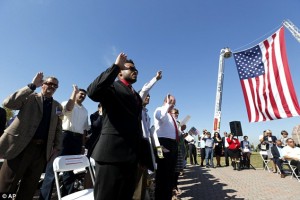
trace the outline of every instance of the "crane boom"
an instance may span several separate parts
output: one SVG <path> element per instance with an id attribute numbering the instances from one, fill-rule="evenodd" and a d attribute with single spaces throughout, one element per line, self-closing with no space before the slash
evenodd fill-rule
<path id="1" fill-rule="evenodd" d="M 300 41 L 300 30 L 289 20 L 285 20 L 284 19 L 283 24 L 292 34 L 299 43 Z"/>
<path id="2" fill-rule="evenodd" d="M 213 128 L 213 132 L 219 132 L 220 130 L 221 111 L 222 97 L 223 87 L 224 69 L 224 58 L 228 58 L 231 57 L 231 53 L 232 54 L 229 48 L 223 48 L 225 49 L 221 49 L 219 60 L 219 66 L 217 84 L 216 101 L 215 106 L 215 110 Z"/>

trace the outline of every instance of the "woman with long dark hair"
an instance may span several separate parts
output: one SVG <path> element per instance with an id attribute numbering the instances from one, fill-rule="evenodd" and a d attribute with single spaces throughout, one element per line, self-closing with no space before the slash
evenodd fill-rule
<path id="1" fill-rule="evenodd" d="M 222 155 L 222 139 L 219 133 L 217 132 L 215 132 L 213 138 L 215 144 L 214 155 L 216 156 L 217 166 L 217 167 L 221 167 L 220 160 L 220 159 Z"/>

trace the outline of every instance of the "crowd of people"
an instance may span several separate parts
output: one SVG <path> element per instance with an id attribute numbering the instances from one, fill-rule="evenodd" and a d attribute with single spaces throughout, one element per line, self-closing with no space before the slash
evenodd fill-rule
<path id="1" fill-rule="evenodd" d="M 58 156 L 85 154 L 95 160 L 95 184 L 86 182 L 84 187 L 94 187 L 94 199 L 145 199 L 148 170 L 156 171 L 155 181 L 157 186 L 155 190 L 155 198 L 164 200 L 173 198 L 173 189 L 177 188 L 179 175 L 184 167 L 185 154 L 183 149 L 185 124 L 181 124 L 178 120 L 179 110 L 175 108 L 176 99 L 173 95 L 167 94 L 163 101 L 163 105 L 156 109 L 154 115 L 154 128 L 151 128 L 151 120 L 146 107 L 150 100 L 149 92 L 156 82 L 162 78 L 162 72 L 158 71 L 154 78 L 144 85 L 144 87 L 137 93 L 132 86 L 137 80 L 138 72 L 133 61 L 127 58 L 127 54 L 121 53 L 117 56 L 115 63 L 101 74 L 85 89 L 80 88 L 76 85 L 72 86 L 70 98 L 66 101 L 60 103 L 54 99 L 54 95 L 59 86 L 59 80 L 53 76 L 45 78 L 43 72 L 38 72 L 30 83 L 7 97 L 3 102 L 4 107 L 18 112 L 10 125 L 6 127 L 6 113 L 4 109 L 0 109 L 1 119 L 0 158 L 4 159 L 0 172 L 0 193 L 12 194 L 15 199 L 32 199 L 37 190 L 41 174 L 46 172 L 39 191 L 40 199 L 51 199 L 54 182 L 53 161 Z M 62 173 L 62 197 L 73 193 L 76 176 L 72 171 Z M 83 103 L 87 96 L 98 104 L 98 110 L 90 115 L 91 129 L 88 124 L 88 112 Z M 40 92 L 35 92 L 38 87 L 42 88 Z M 182 146 L 182 152 L 178 148 Z"/>
<path id="2" fill-rule="evenodd" d="M 92 81 L 86 89 L 73 85 L 69 99 L 61 103 L 55 100 L 53 96 L 59 87 L 59 80 L 54 76 L 44 77 L 43 72 L 38 72 L 30 83 L 7 97 L 3 102 L 3 106 L 12 110 L 18 110 L 18 114 L 6 128 L 6 113 L 4 109 L 0 109 L 1 118 L 0 157 L 4 159 L 0 172 L 0 193 L 13 194 L 16 200 L 31 200 L 36 192 L 41 174 L 45 171 L 45 176 L 42 184 L 39 189 L 39 199 L 51 200 L 54 183 L 53 161 L 56 157 L 61 156 L 86 154 L 88 158 L 92 157 L 95 161 L 95 184 L 85 176 L 84 188 L 94 188 L 94 199 L 98 200 L 139 199 L 146 199 L 147 194 L 146 189 L 150 171 L 155 172 L 155 200 L 167 200 L 176 199 L 181 192 L 178 186 L 179 176 L 183 174 L 189 157 L 189 164 L 209 168 L 221 167 L 221 156 L 224 155 L 226 167 L 232 165 L 234 170 L 240 170 L 242 165 L 241 160 L 245 161 L 243 165 L 249 168 L 250 164 L 251 146 L 246 135 L 241 143 L 232 133 L 225 132 L 223 137 L 217 132 L 212 134 L 205 129 L 202 134 L 186 131 L 187 125 L 178 120 L 179 110 L 176 106 L 176 98 L 171 94 L 166 94 L 162 101 L 162 105 L 156 108 L 153 115 L 154 125 L 151 124 L 151 118 L 146 107 L 150 102 L 150 91 L 153 87 L 162 77 L 161 70 L 137 92 L 132 86 L 136 81 L 139 73 L 133 61 L 127 58 L 126 54 L 120 53 L 113 64 Z M 297 160 L 290 144 L 292 140 L 284 138 L 279 142 L 266 131 L 267 135 L 262 138 L 261 148 L 271 149 L 273 144 L 286 144 L 289 149 L 283 150 L 284 154 L 276 160 L 274 155 L 274 163 L 279 163 L 283 158 L 291 160 L 293 164 L 300 166 L 299 159 Z M 63 187 L 61 192 L 63 196 L 73 193 L 76 175 L 71 171 L 63 173 L 62 178 Z M 96 103 L 97 111 L 89 115 L 83 103 L 87 96 Z M 200 165 L 197 160 L 198 150 L 201 157 Z M 90 116 L 91 127 L 87 123 Z M 41 92 L 35 92 L 40 86 Z M 216 165 L 213 163 L 216 156 Z"/>
<path id="3" fill-rule="evenodd" d="M 296 172 L 296 176 L 300 176 L 299 175 L 298 171 L 300 170 L 300 149 L 296 144 L 294 140 L 290 137 L 288 137 L 288 133 L 285 129 L 281 131 L 281 136 L 278 140 L 277 137 L 273 135 L 271 130 L 265 130 L 261 136 L 259 138 L 260 143 L 259 146 L 260 151 L 264 151 L 269 152 L 263 155 L 263 159 L 270 159 L 271 161 L 272 169 L 273 173 L 280 173 L 281 177 L 281 178 L 285 178 L 286 174 L 286 170 L 284 170 L 283 165 L 285 164 L 292 165 L 296 167 L 295 174 Z M 291 170 L 290 168 L 289 171 Z"/>

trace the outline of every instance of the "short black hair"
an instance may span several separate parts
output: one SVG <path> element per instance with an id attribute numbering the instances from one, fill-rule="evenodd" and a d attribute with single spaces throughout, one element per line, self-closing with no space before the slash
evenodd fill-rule
<path id="1" fill-rule="evenodd" d="M 126 63 L 132 63 L 134 66 L 134 64 L 133 60 L 129 59 L 124 62 Z"/>
<path id="2" fill-rule="evenodd" d="M 87 91 L 81 88 L 78 90 L 81 91 L 85 93 L 86 95 L 87 93 Z"/>

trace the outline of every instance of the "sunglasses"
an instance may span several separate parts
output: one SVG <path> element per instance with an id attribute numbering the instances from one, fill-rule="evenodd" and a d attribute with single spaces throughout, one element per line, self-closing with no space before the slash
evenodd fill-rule
<path id="1" fill-rule="evenodd" d="M 44 84 L 48 86 L 50 86 L 56 89 L 58 88 L 58 85 L 54 83 L 50 82 L 45 82 L 42 84 Z"/>
<path id="2" fill-rule="evenodd" d="M 129 70 L 133 72 L 137 72 L 138 74 L 138 70 L 134 67 L 129 67 L 125 70 Z"/>

